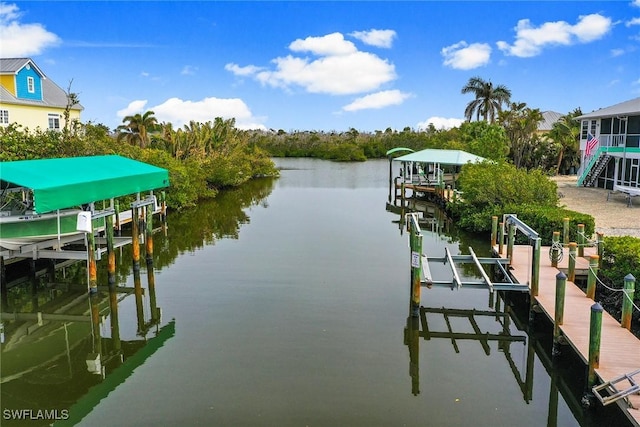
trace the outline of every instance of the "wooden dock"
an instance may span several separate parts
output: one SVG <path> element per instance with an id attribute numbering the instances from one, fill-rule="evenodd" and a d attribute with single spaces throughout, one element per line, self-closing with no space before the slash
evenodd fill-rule
<path id="1" fill-rule="evenodd" d="M 620 323 L 605 311 L 602 315 L 601 341 L 599 365 L 595 373 L 603 383 L 640 369 L 640 340 L 627 330 L 621 327 Z M 560 327 L 563 336 L 587 365 L 589 358 L 589 335 L 591 307 L 594 303 L 575 283 L 567 281 L 565 296 L 563 323 Z M 541 247 L 539 292 L 536 298 L 539 307 L 553 322 L 555 318 L 555 300 L 556 276 L 560 270 L 567 272 L 569 255 L 568 249 L 564 248 L 563 258 L 556 268 L 551 266 L 551 262 L 547 256 L 550 247 Z M 530 284 L 532 259 L 532 247 L 528 245 L 514 245 L 511 274 L 520 283 Z M 619 400 L 620 406 L 634 424 L 640 426 L 640 393 L 627 396 L 631 407 Z M 576 274 L 589 268 L 588 256 L 595 254 L 595 248 L 585 248 L 584 257 L 576 257 Z M 506 245 L 504 251 L 500 256 L 506 256 Z M 499 253 L 496 246 L 494 252 Z"/>

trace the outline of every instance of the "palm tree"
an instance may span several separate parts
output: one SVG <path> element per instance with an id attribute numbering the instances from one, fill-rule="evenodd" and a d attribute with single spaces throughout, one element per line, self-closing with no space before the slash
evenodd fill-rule
<path id="1" fill-rule="evenodd" d="M 502 111 L 498 114 L 498 123 L 503 126 L 510 143 L 510 155 L 516 168 L 524 167 L 528 169 L 534 168 L 540 165 L 534 164 L 531 155 L 535 150 L 535 146 L 539 139 L 537 132 L 538 124 L 543 118 L 542 114 L 539 109 L 534 109 L 527 107 L 526 103 L 510 103 L 508 110 Z"/>
<path id="2" fill-rule="evenodd" d="M 549 138 L 556 143 L 560 148 L 556 168 L 556 176 L 560 173 L 563 161 L 567 157 L 575 157 L 579 150 L 580 122 L 574 119 L 582 114 L 581 109 L 577 108 L 568 114 L 561 117 L 557 122 L 553 124 L 551 131 L 549 133 Z M 569 159 L 569 167 L 574 163 L 574 159 Z"/>
<path id="3" fill-rule="evenodd" d="M 155 131 L 158 126 L 158 122 L 153 111 L 149 110 L 142 114 L 129 115 L 123 118 L 123 125 L 121 125 L 117 128 L 118 134 L 118 141 L 125 139 L 132 145 L 139 145 L 142 149 L 149 145 L 150 139 L 149 132 Z"/>
<path id="4" fill-rule="evenodd" d="M 461 90 L 461 94 L 474 93 L 475 99 L 468 104 L 465 110 L 465 118 L 470 122 L 475 113 L 477 121 L 482 117 L 484 121 L 494 122 L 497 115 L 502 109 L 502 103 L 508 104 L 511 96 L 511 91 L 503 85 L 494 86 L 490 81 L 486 81 L 479 77 L 472 77 L 465 86 Z"/>

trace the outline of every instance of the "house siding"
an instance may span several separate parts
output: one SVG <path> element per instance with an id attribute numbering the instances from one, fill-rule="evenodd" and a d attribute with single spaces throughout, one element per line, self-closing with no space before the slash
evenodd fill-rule
<path id="1" fill-rule="evenodd" d="M 0 85 L 2 86 L 8 91 L 15 96 L 16 94 L 15 80 L 15 76 L 13 75 L 0 75 Z"/>
<path id="2" fill-rule="evenodd" d="M 65 124 L 64 117 L 64 109 L 47 106 L 41 106 L 43 107 L 0 103 L 0 110 L 9 110 L 9 123 L 18 123 L 24 128 L 31 130 L 39 128 L 46 131 L 49 127 L 49 114 L 60 114 L 60 129 L 64 128 Z M 70 110 L 70 120 L 80 120 L 80 110 Z M 8 126 L 3 124 L 2 126 Z"/>
<path id="3" fill-rule="evenodd" d="M 16 98 L 35 101 L 42 101 L 42 77 L 34 70 L 34 66 L 27 70 L 27 67 L 23 67 L 16 75 Z M 28 87 L 28 77 L 32 77 L 34 81 L 34 91 L 29 93 Z"/>

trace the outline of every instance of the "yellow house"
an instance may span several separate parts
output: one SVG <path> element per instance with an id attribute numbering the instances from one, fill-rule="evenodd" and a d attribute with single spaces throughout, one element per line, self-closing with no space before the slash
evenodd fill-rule
<path id="1" fill-rule="evenodd" d="M 65 119 L 64 113 L 68 104 L 68 97 L 65 91 L 49 79 L 45 75 L 30 58 L 0 58 L 0 126 L 7 126 L 15 122 L 27 129 L 56 130 L 64 129 Z M 70 106 L 68 119 L 72 122 L 80 119 L 80 114 L 83 108 L 80 104 Z"/>

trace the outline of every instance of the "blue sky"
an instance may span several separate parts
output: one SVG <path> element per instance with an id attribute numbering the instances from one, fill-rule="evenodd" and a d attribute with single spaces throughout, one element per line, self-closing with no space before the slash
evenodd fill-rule
<path id="1" fill-rule="evenodd" d="M 181 126 L 191 120 L 205 122 L 216 117 L 235 118 L 239 128 L 340 131 L 354 128 L 360 131 L 425 127 L 429 121 L 439 128 L 459 125 L 472 94 L 461 95 L 461 89 L 474 75 L 511 89 L 513 101 L 526 103 L 529 107 L 566 113 L 578 107 L 585 113 L 640 96 L 640 0 L 619 1 L 510 1 L 310 2 L 118 1 L 0 2 L 0 56 L 5 57 L 31 57 L 46 75 L 65 90 L 71 80 L 84 108 L 82 119 L 116 128 L 124 115 L 153 110 L 159 120 Z"/>

